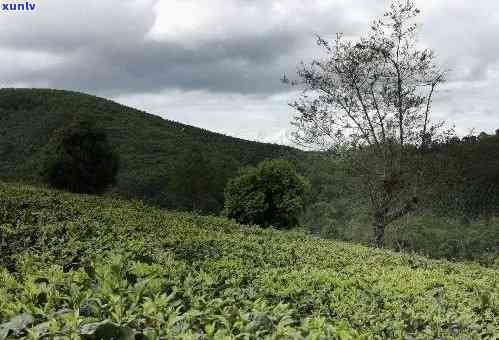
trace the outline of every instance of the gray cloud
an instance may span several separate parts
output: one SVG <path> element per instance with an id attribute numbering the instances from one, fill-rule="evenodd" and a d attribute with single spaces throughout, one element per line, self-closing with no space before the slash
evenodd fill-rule
<path id="1" fill-rule="evenodd" d="M 178 1 L 80 1 L 76 3 L 58 0 L 39 4 L 37 13 L 31 14 L 3 14 L 6 20 L 2 22 L 1 46 L 19 51 L 39 52 L 52 55 L 62 61 L 30 72 L 7 73 L 5 81 L 35 82 L 43 80 L 56 87 L 69 87 L 89 91 L 109 93 L 156 91 L 166 88 L 199 89 L 226 92 L 257 93 L 283 90 L 278 77 L 289 66 L 275 63 L 282 56 L 291 54 L 303 45 L 303 36 L 308 34 L 298 29 L 298 14 L 286 16 L 284 22 L 275 22 L 259 32 L 250 22 L 242 22 L 237 19 L 226 17 L 231 24 L 212 31 L 218 34 L 210 35 L 211 21 L 209 14 L 207 24 L 201 27 L 198 36 L 195 30 L 170 32 L 166 39 L 162 39 L 161 28 L 161 10 L 166 11 L 165 4 L 171 3 L 173 11 Z M 246 19 L 257 18 L 269 9 L 269 4 L 278 2 L 255 1 L 254 14 Z M 328 17 L 339 27 L 348 25 L 348 21 L 343 19 L 338 11 Z M 235 9 L 254 2 L 224 0 Z M 150 32 L 158 31 L 157 26 L 161 32 L 148 37 Z M 195 8 L 201 1 L 191 1 Z M 318 7 L 311 11 L 316 14 Z M 160 8 L 153 6 L 164 4 Z"/>
<path id="2" fill-rule="evenodd" d="M 289 126 L 288 121 L 292 114 L 286 105 L 289 95 L 279 80 L 283 73 L 292 73 L 300 60 L 308 60 L 319 52 L 314 46 L 314 33 L 330 36 L 339 31 L 354 36 L 366 31 L 370 21 L 381 14 L 388 2 L 384 0 L 307 0 L 79 0 L 73 1 L 57 0 L 45 1 L 37 0 L 37 12 L 29 14 L 0 13 L 0 53 L 3 61 L 0 65 L 0 84 L 4 86 L 40 86 L 72 89 L 115 98 L 122 102 L 173 118 L 234 135 L 263 140 L 271 138 L 281 141 Z M 439 94 L 435 107 L 437 115 L 459 124 L 461 131 L 473 126 L 479 129 L 491 130 L 490 125 L 499 127 L 498 118 L 492 114 L 498 100 L 499 42 L 494 38 L 499 29 L 499 3 L 494 1 L 436 0 L 430 2 L 421 0 L 422 16 L 421 43 L 435 49 L 445 67 L 452 69 L 448 84 Z M 229 124 L 222 121 L 231 117 L 237 120 Z M 257 115 L 256 110 L 267 110 L 265 115 Z M 238 105 L 227 104 L 236 97 Z M 275 119 L 271 125 L 263 116 Z"/>

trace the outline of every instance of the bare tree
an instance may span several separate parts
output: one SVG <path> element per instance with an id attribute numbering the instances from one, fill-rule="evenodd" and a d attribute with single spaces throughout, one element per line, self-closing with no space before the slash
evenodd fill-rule
<path id="1" fill-rule="evenodd" d="M 317 43 L 326 53 L 326 58 L 307 64 L 302 63 L 298 70 L 299 80 L 291 83 L 302 88 L 302 94 L 298 100 L 291 104 L 298 112 L 292 124 L 296 127 L 294 136 L 297 143 L 309 146 L 314 145 L 325 149 L 345 152 L 353 162 L 352 166 L 361 179 L 369 196 L 374 222 L 374 245 L 383 246 L 386 226 L 414 210 L 418 201 L 418 191 L 423 173 L 422 167 L 418 165 L 422 151 L 428 149 L 441 130 L 442 124 L 434 124 L 430 118 L 432 99 L 439 84 L 443 83 L 445 72 L 435 64 L 435 55 L 432 50 L 419 48 L 417 42 L 417 25 L 414 20 L 420 12 L 416 7 L 413 0 L 394 1 L 383 17 L 372 23 L 369 35 L 352 42 L 338 33 L 334 42 L 330 43 L 318 36 Z"/>

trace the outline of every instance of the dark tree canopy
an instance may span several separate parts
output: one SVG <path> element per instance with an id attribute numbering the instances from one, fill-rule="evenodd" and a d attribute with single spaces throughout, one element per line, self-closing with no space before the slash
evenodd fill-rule
<path id="1" fill-rule="evenodd" d="M 198 145 L 194 145 L 190 150 L 184 150 L 176 163 L 175 174 L 170 179 L 170 187 L 175 193 L 179 194 L 179 200 L 182 200 L 181 206 L 188 207 L 194 211 L 216 211 L 216 207 L 223 204 L 223 193 L 224 183 L 219 183 L 228 177 L 226 171 L 237 172 L 237 167 L 232 168 L 230 162 L 221 157 L 217 157 L 203 149 Z"/>
<path id="2" fill-rule="evenodd" d="M 298 217 L 305 204 L 305 197 L 309 187 L 308 181 L 297 173 L 294 167 L 290 162 L 282 160 L 268 160 L 261 163 L 256 167 L 243 168 L 239 176 L 229 181 L 225 191 L 225 211 L 227 216 L 245 224 L 257 224 L 263 226 L 274 226 L 280 228 L 292 227 L 298 223 Z"/>
<path id="3" fill-rule="evenodd" d="M 119 164 L 118 156 L 111 148 L 105 132 L 95 127 L 89 122 L 75 121 L 67 126 L 55 132 L 46 150 L 46 156 L 42 171 L 42 175 L 49 184 L 56 188 L 67 190 L 78 193 L 101 193 L 114 183 Z"/>

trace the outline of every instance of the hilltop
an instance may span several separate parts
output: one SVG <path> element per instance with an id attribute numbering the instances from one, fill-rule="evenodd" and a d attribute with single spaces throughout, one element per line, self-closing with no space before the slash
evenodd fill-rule
<path id="1" fill-rule="evenodd" d="M 227 179 L 235 175 L 240 167 L 255 164 L 265 159 L 282 158 L 294 160 L 304 153 L 291 147 L 254 142 L 231 137 L 172 121 L 98 97 L 69 91 L 37 89 L 0 89 L 0 179 L 38 181 L 37 172 L 43 149 L 53 132 L 77 116 L 91 121 L 107 132 L 111 143 L 120 155 L 121 163 L 116 186 L 113 191 L 166 207 L 192 209 L 193 205 L 198 209 L 209 212 L 218 212 L 223 205 L 223 190 Z"/>
<path id="2" fill-rule="evenodd" d="M 95 339 L 99 338 L 132 339 L 236 339 L 283 339 L 466 338 L 493 338 L 499 334 L 499 271 L 470 263 L 457 264 L 334 241 L 321 240 L 301 231 L 284 232 L 237 224 L 226 219 L 162 210 L 138 202 L 71 194 L 26 186 L 0 183 L 0 231 L 3 238 L 0 263 L 0 338 L 49 338 L 53 337 Z"/>

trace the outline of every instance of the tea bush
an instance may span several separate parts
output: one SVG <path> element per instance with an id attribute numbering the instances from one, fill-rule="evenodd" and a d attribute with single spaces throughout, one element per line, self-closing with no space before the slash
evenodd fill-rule
<path id="1" fill-rule="evenodd" d="M 0 267 L 0 339 L 319 339 L 427 339 L 431 338 L 494 339 L 499 335 L 499 273 L 496 268 L 486 268 L 474 263 L 453 263 L 333 241 L 318 239 L 301 231 L 279 231 L 239 225 L 222 218 L 179 213 L 152 208 L 139 202 L 72 194 L 0 182 L 0 237 L 2 256 Z"/>

